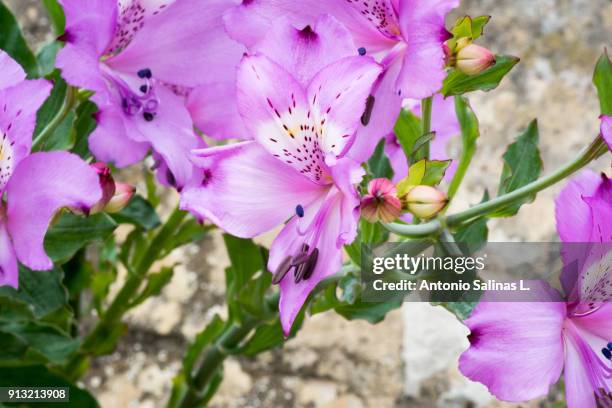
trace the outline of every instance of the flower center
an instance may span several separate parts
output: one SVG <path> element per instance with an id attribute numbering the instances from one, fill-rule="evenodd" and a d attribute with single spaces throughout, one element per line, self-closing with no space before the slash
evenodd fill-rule
<path id="1" fill-rule="evenodd" d="M 14 167 L 14 153 L 13 148 L 14 142 L 11 142 L 6 134 L 3 133 L 0 139 L 0 192 L 2 192 L 6 186 L 12 174 Z"/>
<path id="2" fill-rule="evenodd" d="M 595 352 L 592 348 L 580 335 L 575 329 L 569 329 L 568 334 L 569 340 L 573 343 L 579 354 L 586 372 L 588 378 L 593 387 L 595 398 L 607 398 L 610 394 L 611 390 L 609 384 L 612 377 L 612 362 L 610 359 L 612 355 L 611 349 L 607 347 L 612 344 L 608 344 L 605 348 L 605 353 L 602 348 L 602 353 L 607 360 L 602 360 Z"/>
<path id="3" fill-rule="evenodd" d="M 131 116 L 141 115 L 147 121 L 152 121 L 157 114 L 157 109 L 159 105 L 159 100 L 155 92 L 151 69 L 143 68 L 137 72 L 137 76 L 141 82 L 137 86 L 137 92 L 124 80 L 116 75 L 107 75 L 107 77 L 118 92 L 121 98 L 121 105 L 123 110 L 126 115 Z"/>
<path id="4" fill-rule="evenodd" d="M 324 201 L 314 218 L 306 228 L 302 229 L 302 221 L 304 220 L 305 212 L 304 208 L 300 203 L 296 207 L 296 215 L 298 218 L 296 225 L 297 234 L 305 238 L 298 252 L 292 255 L 287 255 L 279 265 L 273 275 L 272 284 L 279 284 L 292 269 L 293 271 L 294 280 L 296 284 L 302 281 L 308 280 L 312 275 L 317 265 L 319 254 L 319 250 L 317 247 L 323 229 L 323 225 L 336 198 L 335 196 L 331 196 Z"/>

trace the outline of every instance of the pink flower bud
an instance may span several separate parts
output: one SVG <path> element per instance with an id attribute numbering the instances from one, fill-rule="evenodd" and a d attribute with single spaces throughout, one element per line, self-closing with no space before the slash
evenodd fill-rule
<path id="1" fill-rule="evenodd" d="M 129 202 L 132 198 L 136 190 L 134 186 L 124 183 L 115 183 L 115 194 L 106 205 L 103 210 L 104 212 L 111 213 L 115 213 L 119 212 L 128 205 Z"/>
<path id="2" fill-rule="evenodd" d="M 486 48 L 473 44 L 469 44 L 459 50 L 456 59 L 456 68 L 460 71 L 468 75 L 475 75 L 487 69 L 496 63 L 495 57 L 493 53 Z"/>
<path id="3" fill-rule="evenodd" d="M 97 173 L 99 177 L 99 181 L 102 192 L 102 198 L 98 204 L 96 204 L 92 210 L 92 212 L 96 212 L 100 209 L 98 207 L 102 208 L 108 203 L 115 193 L 115 183 L 111 173 L 110 169 L 107 165 L 103 163 L 98 162 L 90 165 Z"/>
<path id="4" fill-rule="evenodd" d="M 409 211 L 418 217 L 424 219 L 432 218 L 442 210 L 447 204 L 447 195 L 433 187 L 424 185 L 420 185 L 412 188 L 404 198 L 406 207 Z"/>
<path id="5" fill-rule="evenodd" d="M 378 178 L 370 181 L 368 185 L 368 194 L 363 197 L 361 203 L 361 214 L 369 222 L 374 223 L 381 220 L 384 222 L 391 222 L 399 218 L 401 211 L 401 203 L 396 194 L 396 188 L 391 181 L 385 178 Z"/>

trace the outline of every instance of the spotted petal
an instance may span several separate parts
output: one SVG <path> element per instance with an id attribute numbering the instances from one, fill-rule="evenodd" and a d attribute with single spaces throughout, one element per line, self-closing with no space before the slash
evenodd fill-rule
<path id="1" fill-rule="evenodd" d="M 153 77 L 165 83 L 188 87 L 193 87 L 204 83 L 206 78 L 233 78 L 235 73 L 234 69 L 244 51 L 243 46 L 231 40 L 226 34 L 221 14 L 235 3 L 227 0 L 207 0 L 204 5 L 200 0 L 180 0 L 170 5 L 161 12 L 147 19 L 144 25 L 124 50 L 107 61 L 112 68 L 126 74 L 133 74 L 144 68 L 152 69 Z"/>
<path id="2" fill-rule="evenodd" d="M 361 119 L 366 109 L 367 99 L 371 93 L 373 85 L 382 71 L 382 67 L 367 57 L 354 56 L 341 59 L 329 65 L 319 72 L 308 86 L 307 97 L 311 104 L 315 126 L 320 129 L 321 147 L 326 154 L 330 153 L 337 157 L 344 153 L 346 147 L 350 144 L 355 132 L 360 125 Z"/>
<path id="3" fill-rule="evenodd" d="M 252 56 L 245 56 L 238 70 L 238 109 L 246 125 L 256 141 L 278 159 L 287 164 L 317 183 L 327 183 L 331 180 L 325 164 L 320 142 L 320 129 L 315 125 L 313 115 L 307 102 L 304 90 L 291 74 L 264 55 L 259 54 Z"/>
<path id="4" fill-rule="evenodd" d="M 43 245 L 44 237 L 53 216 L 59 208 L 68 207 L 81 208 L 86 211 L 102 198 L 102 194 L 97 173 L 76 155 L 64 152 L 51 152 L 47 153 L 35 153 L 22 160 L 15 170 L 7 186 L 7 216 L 8 230 L 12 239 L 17 259 L 33 270 L 44 270 L 51 269 L 53 264 L 45 252 Z"/>

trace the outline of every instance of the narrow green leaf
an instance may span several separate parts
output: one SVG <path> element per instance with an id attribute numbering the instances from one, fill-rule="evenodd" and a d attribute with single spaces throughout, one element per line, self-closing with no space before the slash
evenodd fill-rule
<path id="1" fill-rule="evenodd" d="M 193 367 L 202 352 L 223 330 L 225 326 L 225 322 L 217 315 L 214 315 L 213 319 L 208 324 L 204 330 L 198 334 L 194 340 L 189 346 L 183 359 L 183 371 L 188 379 L 190 380 L 192 375 Z"/>
<path id="2" fill-rule="evenodd" d="M 472 18 L 472 39 L 475 40 L 481 36 L 482 36 L 485 26 L 487 25 L 491 18 L 491 16 L 477 16 L 479 17 Z"/>
<path id="3" fill-rule="evenodd" d="M 85 160 L 91 157 L 88 147 L 88 138 L 89 136 L 97 126 L 96 122 L 93 117 L 94 113 L 98 110 L 97 106 L 93 103 L 89 101 L 85 101 L 80 104 L 76 110 L 77 118 L 75 122 L 76 138 L 75 144 L 72 150 L 72 152 L 78 155 Z"/>
<path id="4" fill-rule="evenodd" d="M 41 77 L 47 77 L 54 73 L 55 67 L 55 63 L 57 54 L 62 46 L 58 41 L 54 41 L 47 44 L 40 49 L 36 56 L 37 61 L 39 66 L 39 73 Z"/>
<path id="5" fill-rule="evenodd" d="M 241 350 L 242 353 L 249 357 L 253 357 L 262 352 L 273 348 L 282 346 L 285 340 L 280 322 L 276 319 L 274 322 L 259 326 L 247 343 Z"/>
<path id="6" fill-rule="evenodd" d="M 460 95 L 477 90 L 488 91 L 494 89 L 499 85 L 501 81 L 520 60 L 512 56 L 496 56 L 496 63 L 488 69 L 476 75 L 467 75 L 457 70 L 451 71 L 445 80 L 441 92 L 444 96 Z"/>
<path id="7" fill-rule="evenodd" d="M 45 239 L 45 248 L 48 255 L 52 259 L 57 263 L 63 263 L 67 261 L 81 248 L 94 241 L 102 241 L 114 231 L 117 225 L 107 214 L 98 214 L 87 217 L 79 216 L 72 214 L 64 213 L 56 224 L 51 227 L 47 233 Z"/>
<path id="8" fill-rule="evenodd" d="M 34 77 L 38 76 L 38 65 L 35 57 L 28 47 L 16 20 L 8 8 L 4 4 L 0 2 L 0 48 L 6 52 L 23 67 L 29 77 Z"/>
<path id="9" fill-rule="evenodd" d="M 170 282 L 173 276 L 173 267 L 165 267 L 158 272 L 150 274 L 147 281 L 145 287 L 139 295 L 139 296 L 132 301 L 130 305 L 130 308 L 134 307 L 143 302 L 150 297 L 158 296 L 161 292 L 164 287 Z"/>
<path id="10" fill-rule="evenodd" d="M 504 163 L 498 192 L 498 196 L 504 195 L 536 180 L 540 175 L 542 168 L 542 162 L 538 148 L 539 138 L 538 125 L 536 119 L 529 124 L 527 129 L 518 137 L 514 143 L 509 146 L 503 157 Z M 536 195 L 511 205 L 493 216 L 510 216 L 516 214 L 523 203 L 533 201 Z"/>
<path id="11" fill-rule="evenodd" d="M 135 225 L 145 230 L 150 230 L 161 225 L 161 221 L 154 208 L 149 202 L 140 195 L 136 195 L 131 200 L 127 206 L 123 210 L 118 213 L 110 215 L 118 223 L 127 223 Z"/>
<path id="12" fill-rule="evenodd" d="M 395 125 L 394 130 L 397 139 L 403 150 L 408 162 L 413 157 L 414 147 L 416 142 L 422 135 L 422 127 L 420 118 L 419 118 L 411 112 L 403 109 L 402 110 Z"/>
<path id="13" fill-rule="evenodd" d="M 48 13 L 55 32 L 58 36 L 64 33 L 65 25 L 65 16 L 62 8 L 59 4 L 57 0 L 42 0 L 43 4 L 47 10 Z"/>
<path id="14" fill-rule="evenodd" d="M 601 113 L 605 115 L 612 116 L 612 63 L 606 50 L 599 59 L 596 66 L 593 78 L 593 82 L 598 91 L 601 109 Z"/>
<path id="15" fill-rule="evenodd" d="M 386 178 L 391 179 L 393 176 L 393 170 L 389 160 L 385 154 L 385 141 L 383 138 L 378 144 L 373 155 L 368 161 L 368 167 L 370 174 L 372 178 Z"/>

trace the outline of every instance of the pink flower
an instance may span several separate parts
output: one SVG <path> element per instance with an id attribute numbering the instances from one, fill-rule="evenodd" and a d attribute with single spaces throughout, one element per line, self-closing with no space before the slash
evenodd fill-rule
<path id="1" fill-rule="evenodd" d="M 458 0 L 303 0 L 249 0 L 225 13 L 226 27 L 231 36 L 250 48 L 256 45 L 265 35 L 270 26 L 280 19 L 287 19 L 299 28 L 312 23 L 320 14 L 330 14 L 347 27 L 353 39 L 353 52 L 360 55 L 372 55 L 383 64 L 385 70 L 374 89 L 374 103 L 370 122 L 359 128 L 356 144 L 351 150 L 350 156 L 359 162 L 368 158 L 381 138 L 392 132 L 403 98 L 420 99 L 431 96 L 439 90 L 446 75 L 443 43 L 450 38 L 443 22 L 447 13 L 460 4 Z"/>
<path id="2" fill-rule="evenodd" d="M 18 260 L 29 268 L 36 270 L 50 270 L 54 265 L 45 252 L 43 245 L 44 238 L 50 222 L 56 212 L 63 207 L 77 207 L 87 212 L 102 196 L 96 172 L 78 157 L 67 152 L 35 153 L 30 155 L 31 146 L 37 111 L 50 93 L 51 85 L 45 80 L 25 80 L 26 75 L 22 68 L 5 53 L 0 50 L 0 285 L 18 286 Z M 1 199 L 6 194 L 6 200 Z"/>
<path id="3" fill-rule="evenodd" d="M 136 0 L 121 1 L 105 0 L 61 0 L 66 16 L 66 31 L 62 38 L 67 44 L 58 54 L 57 64 L 68 84 L 96 92 L 91 99 L 98 105 L 97 127 L 89 140 L 90 148 L 98 160 L 115 163 L 119 168 L 141 161 L 151 148 L 171 174 L 161 176 L 161 180 L 171 180 L 179 190 L 193 177 L 193 169 L 188 158 L 191 149 L 204 146 L 193 131 L 193 122 L 184 103 L 183 93 L 194 87 L 215 83 L 231 84 L 234 79 L 234 69 L 243 49 L 226 37 L 221 21 L 221 14 L 233 3 L 229 0 L 209 0 L 204 6 L 199 0 L 181 0 L 146 3 Z M 235 104 L 218 102 L 221 90 L 213 90 L 211 84 L 209 96 L 217 105 L 235 109 Z M 204 130 L 209 130 L 197 111 L 193 111 Z M 231 95 L 231 85 L 223 91 Z M 233 116 L 228 114 L 224 121 Z"/>
<path id="4" fill-rule="evenodd" d="M 368 194 L 363 197 L 361 201 L 361 215 L 369 222 L 374 223 L 381 220 L 384 222 L 391 222 L 400 217 L 402 206 L 400 200 L 396 197 L 397 191 L 395 186 L 390 180 L 383 178 L 378 178 L 370 181 L 368 185 Z"/>
<path id="5" fill-rule="evenodd" d="M 551 384 L 555 383 L 564 369 L 566 395 L 569 408 L 608 407 L 612 402 L 612 303 L 610 299 L 610 268 L 612 252 L 609 245 L 601 244 L 612 242 L 612 182 L 605 176 L 599 177 L 591 173 L 585 173 L 568 184 L 557 200 L 557 227 L 563 242 L 596 242 L 589 251 L 581 250 L 581 254 L 564 252 L 563 257 L 566 265 L 577 259 L 581 274 L 562 277 L 562 284 L 568 295 L 564 300 L 555 289 L 542 281 L 537 295 L 540 302 L 512 303 L 498 303 L 485 301 L 491 294 L 487 293 L 465 322 L 470 329 L 470 348 L 460 357 L 459 368 L 470 379 L 484 383 L 497 398 L 507 401 L 520 402 L 546 395 Z"/>
<path id="6" fill-rule="evenodd" d="M 274 281 L 280 283 L 281 296 L 279 305 L 283 330 L 287 335 L 309 293 L 321 280 L 339 270 L 342 262 L 342 245 L 355 239 L 359 213 L 359 198 L 354 186 L 364 175 L 360 165 L 347 157 L 368 96 L 381 70 L 380 66 L 368 57 L 347 56 L 347 30 L 329 17 L 323 17 L 315 25 L 298 30 L 289 25 L 277 24 L 253 54 L 245 56 L 238 70 L 237 82 L 239 111 L 254 140 L 226 146 L 195 151 L 193 161 L 205 174 L 199 186 L 187 187 L 181 195 L 181 207 L 201 218 L 207 218 L 231 234 L 241 237 L 254 237 L 288 221 L 271 246 L 268 269 L 275 272 Z"/>

